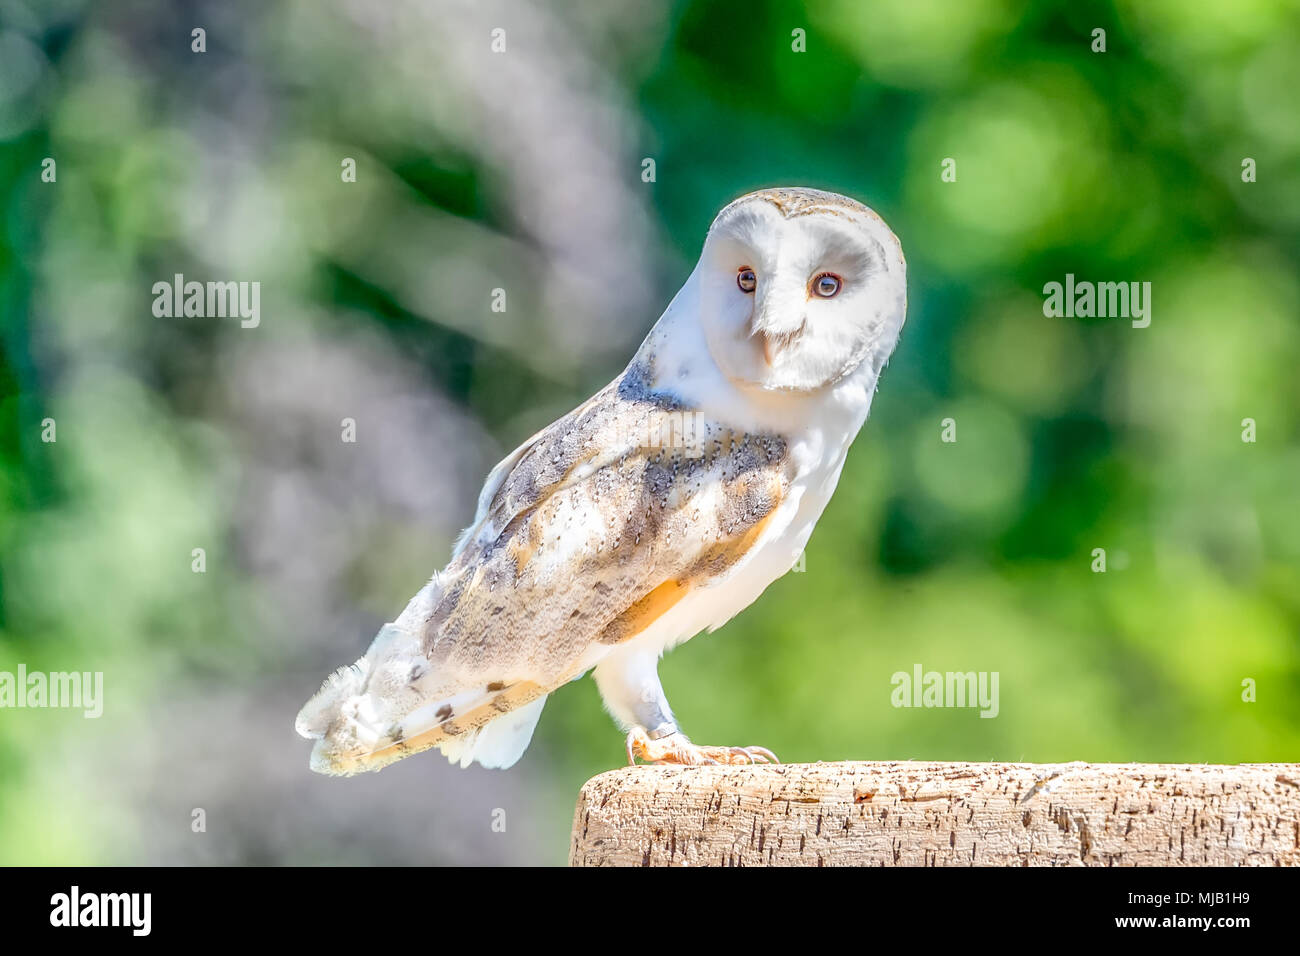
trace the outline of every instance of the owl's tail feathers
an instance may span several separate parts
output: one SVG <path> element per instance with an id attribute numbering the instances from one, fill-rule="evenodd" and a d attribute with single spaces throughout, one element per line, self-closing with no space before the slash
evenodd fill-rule
<path id="1" fill-rule="evenodd" d="M 322 739 L 338 716 L 344 701 L 360 693 L 369 669 L 369 660 L 364 656 L 353 664 L 343 666 L 327 677 L 320 689 L 301 709 L 295 721 L 295 729 L 302 736 L 309 739 Z"/>
<path id="2" fill-rule="evenodd" d="M 333 673 L 299 713 L 295 725 L 298 734 L 315 741 L 310 764 L 313 771 L 336 776 L 380 769 L 401 758 L 435 747 L 464 767 L 474 760 L 486 767 L 508 767 L 517 761 L 528 745 L 549 689 L 528 681 L 495 681 L 468 687 L 437 672 L 423 652 L 422 628 L 416 622 L 426 618 L 409 612 L 382 628 L 364 658 Z"/>
<path id="3" fill-rule="evenodd" d="M 315 740 L 310 763 L 311 770 L 328 775 L 348 775 L 380 769 L 400 759 L 437 746 L 453 762 L 465 767 L 475 760 L 488 769 L 513 766 L 528 747 L 546 699 L 546 689 L 527 681 L 456 693 L 430 703 L 399 701 L 372 686 L 363 689 L 366 658 L 351 668 L 342 668 L 302 710 L 295 725 L 301 735 Z"/>
<path id="4" fill-rule="evenodd" d="M 314 771 L 330 774 L 349 774 L 383 766 L 370 758 L 369 754 L 399 737 L 400 707 L 412 708 L 414 693 L 409 677 L 421 665 L 412 658 L 419 645 L 415 637 L 390 622 L 381 629 L 364 657 L 330 675 L 297 715 L 294 727 L 300 735 L 315 741 L 310 766 Z"/>
<path id="5" fill-rule="evenodd" d="M 476 761 L 486 769 L 504 769 L 514 765 L 528 748 L 546 700 L 544 695 L 504 715 L 497 717 L 468 733 L 445 740 L 437 745 L 445 756 L 453 763 L 457 763 L 463 768 Z"/>

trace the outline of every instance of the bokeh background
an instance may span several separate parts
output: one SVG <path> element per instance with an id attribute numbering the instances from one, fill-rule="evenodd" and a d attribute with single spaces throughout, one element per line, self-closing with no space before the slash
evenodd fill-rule
<path id="1" fill-rule="evenodd" d="M 0 710 L 0 863 L 563 863 L 580 783 L 623 760 L 622 741 L 588 679 L 553 695 L 528 755 L 510 772 L 455 769 L 434 752 L 349 781 L 313 776 L 292 718 L 329 670 L 354 659 L 446 558 L 488 469 L 506 452 L 615 376 L 690 270 L 712 217 L 731 197 L 766 184 L 804 184 L 846 192 L 876 208 L 900 236 L 911 272 L 909 322 L 805 563 L 723 630 L 673 651 L 661 672 L 683 726 L 700 742 L 766 744 L 788 761 L 859 759 L 1241 762 L 1300 759 L 1300 16 L 1295 2 L 934 0 L 714 3 L 297 0 L 0 0 L 0 669 L 103 671 L 106 713 Z M 925 669 L 1000 672 L 1000 715 L 891 707 L 892 673 Z M 1070 272 L 1082 280 L 1153 282 L 1152 323 L 1044 317 L 1042 287 Z M 261 322 L 153 317 L 151 286 L 173 277 L 261 282 Z M 356 419 L 357 443 L 341 442 L 341 419 Z M 1093 548 L 1107 549 L 1108 572 L 1092 572 Z M 57 160 L 57 182 L 41 181 L 43 158 Z M 342 182 L 343 158 L 357 160 L 357 182 Z M 941 181 L 943 159 L 957 160 L 957 182 Z M 507 311 L 491 311 L 492 289 L 506 289 Z M 206 30 L 206 53 L 191 51 L 193 28 Z M 950 416 L 959 441 L 939 441 Z"/>

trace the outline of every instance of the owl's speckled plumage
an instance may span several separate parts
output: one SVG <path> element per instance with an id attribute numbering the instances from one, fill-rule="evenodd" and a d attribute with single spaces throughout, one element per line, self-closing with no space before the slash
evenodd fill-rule
<path id="1" fill-rule="evenodd" d="M 373 769 L 436 745 L 454 760 L 508 767 L 526 748 L 546 694 L 592 669 L 608 706 L 620 723 L 662 739 L 678 733 L 654 670 L 662 651 L 702 630 L 720 626 L 793 565 L 832 491 L 849 444 L 865 419 L 879 371 L 894 346 L 905 312 L 904 266 L 896 238 L 870 209 L 848 198 L 814 190 L 783 188 L 752 193 L 725 207 L 711 228 L 700 263 L 624 372 L 589 401 L 525 442 L 488 475 L 474 522 L 460 539 L 449 563 L 376 638 L 365 658 L 335 674 L 299 715 L 298 731 L 316 740 L 312 767 L 331 774 Z M 841 302 L 798 296 L 807 272 L 826 260 L 842 280 Z M 736 268 L 755 269 L 758 288 L 747 296 L 733 284 Z"/>

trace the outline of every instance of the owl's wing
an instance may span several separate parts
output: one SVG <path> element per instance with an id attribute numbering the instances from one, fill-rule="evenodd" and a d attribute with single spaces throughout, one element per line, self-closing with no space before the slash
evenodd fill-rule
<path id="1" fill-rule="evenodd" d="M 314 717 L 319 738 L 312 766 L 336 774 L 372 769 L 436 745 L 451 752 L 456 739 L 534 701 L 591 668 L 608 650 L 642 632 L 693 590 L 718 582 L 744 563 L 788 492 L 791 475 L 786 443 L 779 436 L 740 432 L 619 379 L 579 408 L 527 441 L 492 471 L 482 493 L 475 521 L 458 542 L 450 564 L 377 639 L 364 659 L 321 691 L 331 699 Z"/>

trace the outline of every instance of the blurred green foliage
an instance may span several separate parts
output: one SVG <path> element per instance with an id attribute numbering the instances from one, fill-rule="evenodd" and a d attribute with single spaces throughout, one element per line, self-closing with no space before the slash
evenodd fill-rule
<path id="1" fill-rule="evenodd" d="M 1250 762 L 1300 758 L 1300 13 L 1290 0 L 1099 3 L 919 0 L 641 4 L 394 4 L 382 12 L 344 3 L 4 3 L 0 16 L 0 668 L 104 670 L 110 699 L 100 722 L 62 712 L 0 711 L 0 862 L 374 862 L 409 858 L 365 829 L 339 837 L 359 798 L 394 801 L 393 793 L 311 777 L 291 717 L 327 669 L 353 657 L 444 559 L 493 460 L 616 375 L 684 277 L 718 208 L 759 185 L 802 184 L 842 191 L 872 205 L 900 236 L 910 269 L 910 312 L 902 340 L 805 561 L 731 624 L 670 654 L 660 672 L 683 727 L 700 742 L 768 745 L 788 761 L 851 759 Z M 422 860 L 562 861 L 577 786 L 622 759 L 622 741 L 588 680 L 553 694 L 529 755 L 506 776 L 467 771 L 472 786 L 391 808 L 397 826 L 486 806 L 531 806 L 513 849 L 432 831 Z M 150 287 L 173 276 L 262 281 L 263 326 L 152 317 Z M 891 675 L 919 663 L 931 670 L 1000 672 L 1000 713 L 891 707 Z M 1069 273 L 1090 281 L 1151 281 L 1152 323 L 1044 317 L 1042 286 Z M 242 828 L 219 852 L 151 836 L 162 818 L 188 836 L 190 807 L 224 805 Z M 367 407 L 358 448 L 337 447 L 338 392 Z M 379 776 L 409 788 L 419 772 L 401 765 Z M 508 52 L 492 59 L 489 28 L 507 29 Z M 340 184 L 340 157 L 358 158 L 358 182 Z M 509 313 L 488 311 L 490 288 L 509 291 Z M 207 25 L 207 53 L 191 51 L 193 26 Z M 58 182 L 41 182 L 42 158 L 57 158 Z M 191 548 L 203 545 L 208 572 L 191 573 Z M 1092 572 L 1093 548 L 1107 549 L 1108 572 Z M 944 418 L 957 421 L 957 442 L 939 441 Z M 56 419 L 58 442 L 41 442 L 44 418 Z M 374 424 L 408 402 L 413 418 Z M 642 157 L 656 160 L 655 182 L 641 181 Z M 943 159 L 956 159 L 957 181 L 941 181 Z"/>

